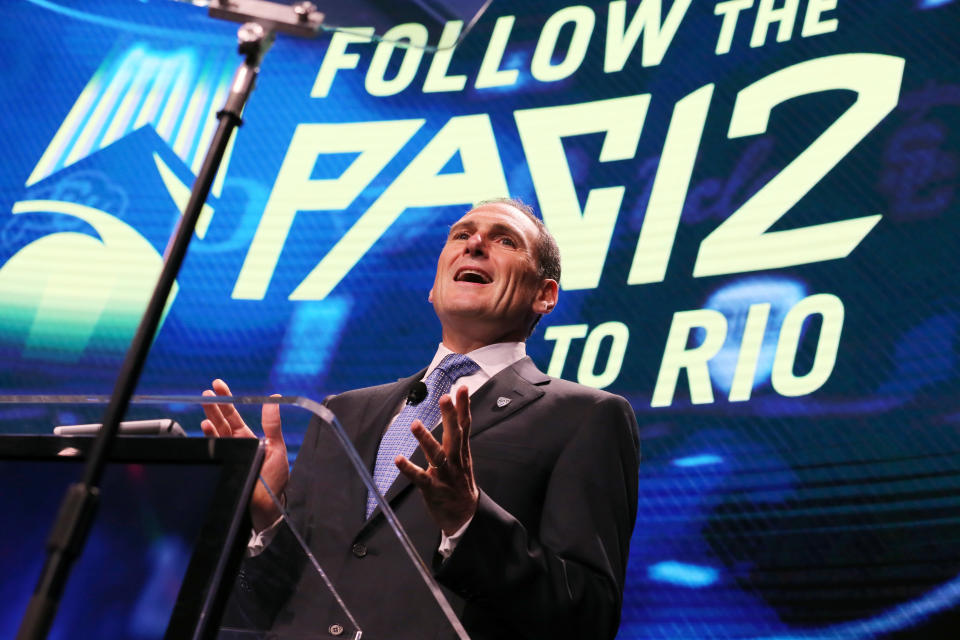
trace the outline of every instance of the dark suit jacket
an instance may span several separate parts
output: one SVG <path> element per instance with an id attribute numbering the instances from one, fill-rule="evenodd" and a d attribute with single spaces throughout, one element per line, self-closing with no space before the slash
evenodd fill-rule
<path id="1" fill-rule="evenodd" d="M 517 638 L 613 639 L 618 626 L 629 543 L 636 513 L 639 442 L 635 414 L 624 398 L 543 375 L 527 357 L 492 378 L 471 396 L 472 432 L 470 441 L 476 479 L 481 492 L 478 511 L 452 556 L 444 562 L 436 552 L 442 534 L 428 515 L 420 494 L 401 474 L 386 496 L 422 557 L 430 567 L 473 640 Z M 366 520 L 364 514 L 366 491 L 330 433 L 314 424 L 306 433 L 287 491 L 288 508 L 311 549 L 362 628 L 364 640 L 418 640 L 456 637 L 407 559 L 379 508 Z M 351 625 L 313 570 L 302 571 L 302 563 L 283 563 L 296 555 L 286 530 L 241 570 L 240 589 L 251 620 L 287 635 L 324 635 Z M 382 433 L 421 373 L 397 382 L 329 397 L 325 403 L 338 417 L 368 468 L 372 469 Z M 423 454 L 418 450 L 411 459 L 423 467 Z"/>

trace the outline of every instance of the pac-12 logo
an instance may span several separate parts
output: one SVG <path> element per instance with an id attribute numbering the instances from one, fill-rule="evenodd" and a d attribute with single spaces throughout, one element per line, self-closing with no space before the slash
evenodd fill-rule
<path id="1" fill-rule="evenodd" d="M 232 70 L 230 56 L 201 59 L 195 50 L 186 47 L 170 52 L 155 51 L 140 43 L 117 50 L 104 60 L 70 110 L 26 181 L 27 197 L 15 204 L 2 232 L 3 255 L 9 256 L 0 266 L 0 344 L 7 351 L 13 349 L 23 358 L 62 361 L 76 361 L 87 349 L 110 353 L 126 349 L 163 262 L 159 251 L 132 223 L 128 212 L 149 195 L 124 187 L 121 166 L 118 179 L 108 177 L 117 167 L 99 171 L 91 157 L 144 127 L 151 127 L 182 162 L 196 174 L 215 123 L 213 116 L 227 93 Z M 170 228 L 185 204 L 190 189 L 155 151 L 151 160 L 172 202 Z M 213 212 L 208 205 L 197 235 L 203 236 Z M 212 190 L 219 195 L 227 161 Z M 176 287 L 167 306 L 176 297 Z M 36 238 L 38 227 L 45 233 Z"/>

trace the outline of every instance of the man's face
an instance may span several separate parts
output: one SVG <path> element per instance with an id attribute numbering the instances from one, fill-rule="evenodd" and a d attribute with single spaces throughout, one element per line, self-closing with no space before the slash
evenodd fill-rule
<path id="1" fill-rule="evenodd" d="M 465 335 L 484 343 L 508 340 L 524 340 L 535 314 L 549 312 L 556 301 L 556 285 L 552 280 L 541 282 L 537 272 L 536 245 L 539 233 L 535 223 L 509 204 L 489 203 L 472 210 L 452 226 L 445 245 L 439 257 L 434 285 L 430 294 L 430 299 L 443 326 L 445 342 L 449 333 Z"/>

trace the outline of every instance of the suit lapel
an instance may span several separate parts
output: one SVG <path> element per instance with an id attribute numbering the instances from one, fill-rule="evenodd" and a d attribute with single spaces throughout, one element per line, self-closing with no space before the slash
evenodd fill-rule
<path id="1" fill-rule="evenodd" d="M 360 412 L 363 418 L 358 425 L 359 429 L 353 439 L 357 451 L 364 463 L 367 470 L 372 474 L 380 441 L 386 428 L 398 409 L 412 384 L 422 376 L 423 370 L 413 376 L 400 379 L 395 383 L 384 387 L 375 395 L 369 399 L 367 406 L 361 407 Z M 369 407 L 377 408 L 371 412 L 364 411 Z"/>
<path id="2" fill-rule="evenodd" d="M 471 438 L 521 411 L 531 403 L 544 395 L 544 391 L 540 386 L 549 382 L 549 378 L 540 372 L 529 357 L 525 357 L 499 373 L 478 389 L 471 398 Z"/>
<path id="3" fill-rule="evenodd" d="M 544 390 L 540 387 L 549 382 L 550 378 L 538 370 L 529 357 L 525 357 L 497 374 L 478 389 L 471 397 L 471 439 L 480 433 L 519 413 L 530 404 L 544 395 Z M 411 485 L 410 481 L 400 473 L 385 495 L 385 499 L 391 503 L 399 495 L 407 491 Z M 421 467 L 426 467 L 426 459 L 419 446 L 410 457 L 411 462 Z M 362 534 L 374 521 L 378 520 L 382 512 L 378 505 L 357 534 Z M 442 423 L 432 431 L 435 438 L 442 442 Z M 371 460 L 375 460 L 379 441 L 379 434 L 373 451 Z M 419 377 L 406 379 L 407 388 Z M 501 398 L 506 398 L 509 402 L 497 402 Z M 380 434 L 387 427 L 385 422 Z M 387 416 L 386 421 L 390 420 L 392 416 Z M 374 466 L 372 461 L 368 467 Z"/>

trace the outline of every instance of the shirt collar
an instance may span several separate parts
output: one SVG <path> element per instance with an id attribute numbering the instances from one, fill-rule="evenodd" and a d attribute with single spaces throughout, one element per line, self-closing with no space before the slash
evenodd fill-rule
<path id="1" fill-rule="evenodd" d="M 477 363 L 487 377 L 491 378 L 505 368 L 526 356 L 525 342 L 501 342 L 482 347 L 465 354 Z M 440 343 L 433 359 L 424 375 L 424 379 L 437 367 L 444 357 L 454 352 L 441 343 Z"/>

